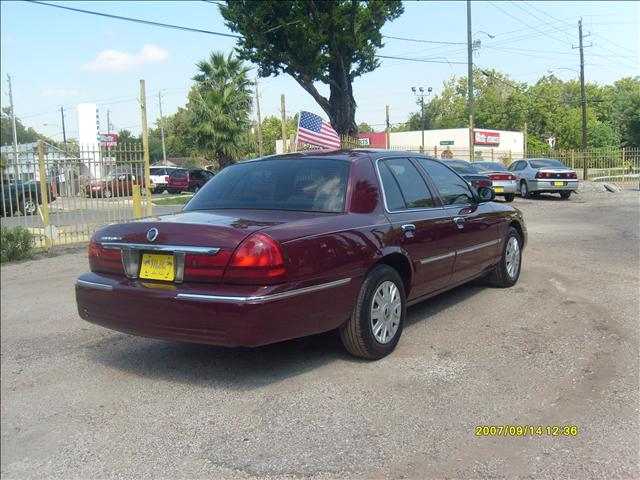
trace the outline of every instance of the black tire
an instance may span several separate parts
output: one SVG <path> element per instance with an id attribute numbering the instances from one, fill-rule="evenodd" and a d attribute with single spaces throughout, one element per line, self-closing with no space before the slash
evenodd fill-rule
<path id="1" fill-rule="evenodd" d="M 528 186 L 525 180 L 522 180 L 520 184 L 520 195 L 524 198 L 531 198 L 531 193 L 528 188 Z"/>
<path id="2" fill-rule="evenodd" d="M 406 299 L 403 281 L 397 271 L 390 266 L 381 264 L 372 268 L 364 280 L 351 318 L 340 327 L 340 337 L 345 348 L 354 356 L 370 359 L 380 359 L 391 353 L 395 348 L 401 335 L 406 314 Z M 385 282 L 392 282 L 395 286 L 400 299 L 400 311 L 397 328 L 394 334 L 384 343 L 377 341 L 371 319 L 371 310 L 374 304 L 374 297 Z M 392 320 L 392 310 L 387 304 L 383 315 Z M 381 318 L 378 322 L 382 322 Z"/>
<path id="3" fill-rule="evenodd" d="M 516 194 L 505 194 L 504 197 L 505 202 L 509 203 L 514 201 L 515 195 Z"/>
<path id="4" fill-rule="evenodd" d="M 171 194 L 177 194 L 178 192 L 177 190 L 171 189 L 167 189 L 168 193 Z"/>
<path id="5" fill-rule="evenodd" d="M 492 286 L 500 288 L 507 288 L 513 286 L 518 280 L 520 274 L 522 263 L 522 240 L 518 231 L 513 227 L 509 227 L 503 244 L 502 255 L 500 261 L 495 267 L 487 276 L 488 283 Z M 510 242 L 513 237 L 517 243 L 518 249 L 518 262 L 514 272 L 510 273 L 507 250 L 510 246 Z"/>
<path id="6" fill-rule="evenodd" d="M 571 191 L 567 191 L 565 192 L 560 192 L 560 195 L 561 199 L 566 200 L 568 200 L 571 196 L 572 192 Z"/>

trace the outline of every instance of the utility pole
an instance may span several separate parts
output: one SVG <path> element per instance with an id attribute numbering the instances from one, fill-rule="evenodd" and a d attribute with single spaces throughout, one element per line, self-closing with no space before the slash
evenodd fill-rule
<path id="1" fill-rule="evenodd" d="M 258 80 L 256 77 L 255 84 L 256 108 L 258 127 L 258 135 L 259 151 L 259 155 L 261 158 L 264 154 L 263 135 L 261 121 L 260 104 L 259 93 Z"/>
<path id="2" fill-rule="evenodd" d="M 584 37 L 582 27 L 582 19 L 578 21 L 579 37 L 580 68 L 581 94 L 582 118 L 582 138 L 583 160 L 583 180 L 587 180 L 588 174 L 587 128 L 587 107 L 586 92 L 584 70 L 584 50 L 583 39 Z"/>
<path id="3" fill-rule="evenodd" d="M 65 153 L 67 149 L 66 129 L 65 126 L 65 119 L 63 106 L 60 107 L 61 117 L 61 122 L 63 137 L 63 141 L 65 148 Z"/>
<path id="4" fill-rule="evenodd" d="M 149 146 L 149 141 L 147 119 L 146 91 L 145 86 L 145 82 L 142 78 L 140 81 L 140 102 L 141 112 L 142 132 L 143 148 L 144 170 L 144 187 L 146 195 L 146 210 L 147 216 L 152 216 L 152 207 L 150 187 L 150 169 Z"/>
<path id="5" fill-rule="evenodd" d="M 166 159 L 165 137 L 164 132 L 164 128 L 163 123 L 164 125 L 162 110 L 162 100 L 161 93 L 159 90 L 158 94 L 159 108 L 160 119 L 159 120 L 161 132 L 161 138 L 163 157 L 163 161 L 166 165 L 167 157 Z"/>
<path id="6" fill-rule="evenodd" d="M 18 160 L 17 139 L 16 119 L 15 115 L 13 99 L 12 92 L 11 77 L 7 73 L 8 89 L 12 121 L 13 135 L 13 152 L 14 174 L 14 182 L 18 182 L 18 171 L 17 164 Z"/>
<path id="7" fill-rule="evenodd" d="M 386 149 L 390 149 L 390 124 L 389 109 L 389 105 L 385 105 L 386 126 L 386 130 L 385 128 L 386 133 L 385 137 L 386 143 Z"/>
<path id="8" fill-rule="evenodd" d="M 285 99 L 285 95 L 281 93 L 281 119 L 282 139 L 283 153 L 287 153 L 287 147 L 286 126 L 286 118 Z"/>
<path id="9" fill-rule="evenodd" d="M 110 111 L 108 108 L 106 112 L 107 114 L 107 134 L 110 134 L 110 125 L 111 127 L 110 118 Z"/>
<path id="10" fill-rule="evenodd" d="M 472 32 L 471 9 L 471 0 L 467 0 L 467 42 L 468 64 L 468 99 L 469 121 L 469 139 L 470 161 L 474 161 L 475 157 L 474 148 L 474 114 L 473 81 L 473 51 Z"/>

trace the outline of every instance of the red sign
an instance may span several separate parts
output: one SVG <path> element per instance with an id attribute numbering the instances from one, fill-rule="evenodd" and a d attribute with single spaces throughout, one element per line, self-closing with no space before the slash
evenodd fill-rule
<path id="1" fill-rule="evenodd" d="M 382 148 L 386 148 L 386 136 L 385 132 L 378 132 L 374 133 L 358 133 L 358 144 L 364 147 Z"/>
<path id="2" fill-rule="evenodd" d="M 117 147 L 118 141 L 118 135 L 116 134 L 100 134 L 99 136 L 99 140 L 101 144 L 102 147 Z"/>
<path id="3" fill-rule="evenodd" d="M 475 130 L 474 133 L 474 145 L 497 146 L 500 144 L 500 133 Z"/>

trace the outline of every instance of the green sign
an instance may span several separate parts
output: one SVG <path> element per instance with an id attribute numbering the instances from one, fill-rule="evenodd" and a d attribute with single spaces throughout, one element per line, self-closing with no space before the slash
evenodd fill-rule
<path id="1" fill-rule="evenodd" d="M 440 146 L 445 146 L 454 145 L 454 141 L 452 140 L 444 140 L 446 141 L 441 141 L 439 142 Z"/>

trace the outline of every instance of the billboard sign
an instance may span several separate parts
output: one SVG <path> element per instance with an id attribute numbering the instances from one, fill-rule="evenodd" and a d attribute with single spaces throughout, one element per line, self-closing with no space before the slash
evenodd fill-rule
<path id="1" fill-rule="evenodd" d="M 102 147 L 117 147 L 118 143 L 118 135 L 116 134 L 100 134 L 99 136 L 99 140 Z"/>
<path id="2" fill-rule="evenodd" d="M 489 132 L 485 131 L 475 130 L 474 133 L 474 145 L 493 146 L 498 146 L 500 143 L 500 133 L 496 132 Z"/>

